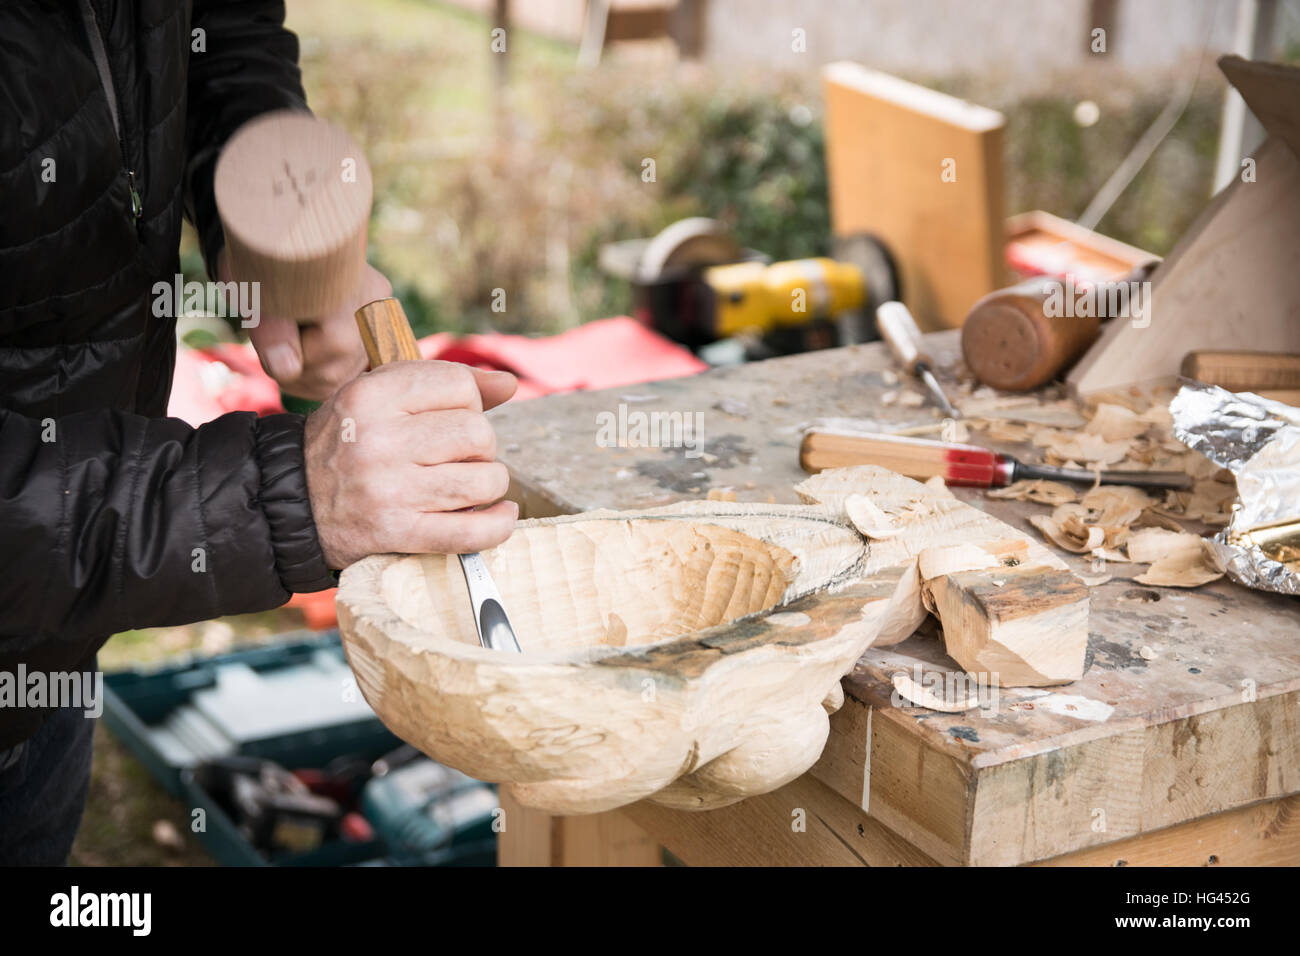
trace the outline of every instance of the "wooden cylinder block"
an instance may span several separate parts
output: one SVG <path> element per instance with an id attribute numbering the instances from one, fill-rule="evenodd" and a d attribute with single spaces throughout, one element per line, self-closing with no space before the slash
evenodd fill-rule
<path id="1" fill-rule="evenodd" d="M 215 171 L 214 188 L 232 271 L 236 280 L 261 282 L 261 306 L 266 314 L 306 320 L 346 306 L 360 284 L 365 263 L 366 237 L 373 187 L 370 169 L 358 145 L 341 129 L 304 112 L 279 111 L 256 118 L 240 128 L 224 148 Z"/>
<path id="2" fill-rule="evenodd" d="M 962 326 L 962 349 L 965 363 L 983 384 L 1010 391 L 1027 391 L 1047 383 L 1075 362 L 1100 334 L 1099 316 L 1049 315 L 1046 307 L 1049 282 L 1036 278 L 1016 286 L 987 295 L 975 304 Z"/>

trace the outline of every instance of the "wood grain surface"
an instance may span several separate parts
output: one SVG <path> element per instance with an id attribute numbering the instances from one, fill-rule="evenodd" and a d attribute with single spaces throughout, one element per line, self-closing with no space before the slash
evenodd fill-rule
<path id="1" fill-rule="evenodd" d="M 844 682 L 847 701 L 833 718 L 827 747 L 811 775 L 934 860 L 947 863 L 1022 863 L 1102 845 L 1300 791 L 1300 602 L 1222 581 L 1193 590 L 1146 587 L 1124 578 L 1137 572 L 1111 564 L 1112 580 L 1090 589 L 1091 619 L 1086 672 L 1080 681 L 1062 688 L 1001 690 L 997 706 L 954 715 L 899 705 L 892 681 L 897 672 L 957 671 L 937 632 L 924 630 L 900 644 L 869 650 Z M 931 408 L 881 404 L 881 395 L 897 387 L 885 347 L 874 344 L 817 352 L 646 385 L 508 403 L 490 413 L 515 486 L 512 494 L 532 514 L 657 505 L 716 492 L 734 493 L 740 501 L 795 501 L 800 438 L 806 425 L 832 417 L 871 417 L 885 428 L 938 419 Z M 605 447 L 597 442 L 598 416 L 621 406 L 627 411 L 703 414 L 701 455 L 687 458 L 681 448 Z M 958 496 L 1019 529 L 1044 506 L 986 498 L 979 490 L 953 489 Z M 926 336 L 942 384 L 950 384 L 959 346 L 956 331 Z M 1090 560 L 1062 553 L 1059 558 L 1080 574 L 1091 574 Z M 1032 447 L 990 443 L 997 450 L 1032 459 Z"/>

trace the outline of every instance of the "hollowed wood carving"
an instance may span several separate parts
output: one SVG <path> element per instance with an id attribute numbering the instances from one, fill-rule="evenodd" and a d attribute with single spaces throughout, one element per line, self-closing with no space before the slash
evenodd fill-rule
<path id="1" fill-rule="evenodd" d="M 1087 589 L 1046 549 L 1025 535 L 938 490 L 872 466 L 823 472 L 797 486 L 807 505 L 692 502 L 635 512 L 602 511 L 522 522 L 511 539 L 485 556 L 524 651 L 520 656 L 479 647 L 460 569 L 454 555 L 377 555 L 353 565 L 343 573 L 337 604 L 345 648 L 362 692 L 389 729 L 438 760 L 481 779 L 507 784 L 521 803 L 560 814 L 597 812 L 645 798 L 676 808 L 709 809 L 777 788 L 807 770 L 820 754 L 828 733 L 828 717 L 843 701 L 839 681 L 868 646 L 902 641 L 932 609 L 943 623 L 948 650 L 963 667 L 1009 684 L 1053 684 L 1080 677 L 1087 636 Z"/>

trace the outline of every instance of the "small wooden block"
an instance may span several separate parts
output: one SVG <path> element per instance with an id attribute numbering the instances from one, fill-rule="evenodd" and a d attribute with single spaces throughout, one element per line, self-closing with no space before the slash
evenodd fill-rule
<path id="1" fill-rule="evenodd" d="M 1002 136 L 1005 120 L 1002 114 L 852 63 L 840 62 L 824 68 L 826 146 L 833 230 L 837 237 L 868 233 L 882 240 L 898 264 L 904 300 L 924 330 L 958 326 L 977 299 L 1006 284 L 1003 257 L 1003 205 Z"/>

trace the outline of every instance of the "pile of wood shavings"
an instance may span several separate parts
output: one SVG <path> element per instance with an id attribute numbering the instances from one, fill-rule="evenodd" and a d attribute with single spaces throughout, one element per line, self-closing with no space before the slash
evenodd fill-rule
<path id="1" fill-rule="evenodd" d="M 1021 443 L 1037 447 L 1045 463 L 1071 468 L 1121 470 L 1180 471 L 1194 478 L 1191 490 L 1148 491 L 1130 486 L 1095 486 L 1086 493 L 1060 481 L 1026 480 L 987 493 L 989 497 L 1030 501 L 1053 506 L 1052 514 L 1034 515 L 1029 520 L 1049 542 L 1071 553 L 1092 555 L 1095 569 L 1105 568 L 1106 562 L 1149 564 L 1149 569 L 1131 579 L 1147 585 L 1193 588 L 1220 578 L 1223 572 L 1206 540 L 1179 522 L 1201 522 L 1212 527 L 1225 527 L 1236 492 L 1233 476 L 1175 439 L 1168 407 L 1173 390 L 1158 391 L 1149 396 L 1137 390 L 1095 398 L 1085 411 L 1087 421 L 1081 430 L 994 418 L 995 409 L 985 406 L 991 416 L 970 422 L 993 443 Z M 1090 584 L 1102 583 L 1113 575 L 1084 578 Z M 1008 402 L 1024 401 L 1022 397 L 1011 397 Z"/>
<path id="2" fill-rule="evenodd" d="M 870 539 L 881 540 L 893 537 L 906 531 L 910 526 L 934 513 L 934 508 L 922 497 L 915 498 L 900 509 L 886 511 L 865 495 L 854 494 L 846 498 L 844 506 L 846 515 L 861 534 Z M 949 498 L 954 497 L 940 476 L 936 476 L 924 482 L 927 487 L 942 492 Z"/>

